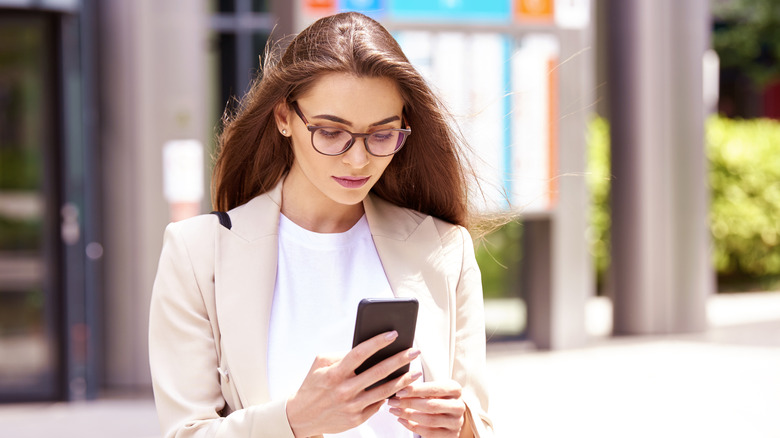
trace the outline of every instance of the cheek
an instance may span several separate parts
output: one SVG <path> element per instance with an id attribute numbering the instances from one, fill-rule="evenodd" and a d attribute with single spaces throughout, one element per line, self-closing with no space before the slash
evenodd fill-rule
<path id="1" fill-rule="evenodd" d="M 307 136 L 302 138 L 293 136 L 291 139 L 291 147 L 293 158 L 300 166 L 307 162 L 306 166 L 316 165 L 316 157 L 313 155 L 320 155 L 309 145 Z"/>
<path id="2" fill-rule="evenodd" d="M 387 169 L 392 161 L 393 156 L 389 157 L 381 160 L 383 160 L 376 164 L 381 169 L 381 173 L 384 174 L 384 173 Z"/>
<path id="3" fill-rule="evenodd" d="M 303 143 L 297 139 L 292 144 L 293 159 L 295 164 L 312 181 L 327 177 L 332 173 L 331 169 L 335 164 L 335 160 L 331 157 L 326 156 L 319 153 L 311 147 L 308 136 Z"/>
<path id="4" fill-rule="evenodd" d="M 289 138 L 290 142 L 290 146 L 292 150 L 294 156 L 297 157 L 301 154 L 306 151 L 302 147 L 306 145 L 305 141 L 309 139 L 305 136 L 295 133 Z"/>

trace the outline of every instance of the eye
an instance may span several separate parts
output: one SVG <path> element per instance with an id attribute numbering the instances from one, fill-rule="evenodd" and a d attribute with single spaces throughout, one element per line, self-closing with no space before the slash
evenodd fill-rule
<path id="1" fill-rule="evenodd" d="M 338 129 L 321 128 L 316 131 L 317 135 L 322 137 L 326 139 L 332 139 L 337 138 L 345 133 L 343 132 L 345 131 Z"/>
<path id="2" fill-rule="evenodd" d="M 380 132 L 373 133 L 371 137 L 375 140 L 380 141 L 386 141 L 391 139 L 395 137 L 395 132 L 393 131 L 378 131 Z"/>

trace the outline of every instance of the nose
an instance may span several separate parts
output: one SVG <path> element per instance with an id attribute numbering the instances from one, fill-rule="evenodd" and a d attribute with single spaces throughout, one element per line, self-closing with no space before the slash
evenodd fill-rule
<path id="1" fill-rule="evenodd" d="M 366 166 L 370 159 L 370 155 L 367 150 L 366 143 L 366 138 L 358 138 L 351 148 L 343 154 L 343 162 L 355 168 L 362 168 Z"/>

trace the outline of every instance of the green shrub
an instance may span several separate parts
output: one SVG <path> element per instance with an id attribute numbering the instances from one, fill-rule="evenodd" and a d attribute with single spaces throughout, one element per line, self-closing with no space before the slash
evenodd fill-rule
<path id="1" fill-rule="evenodd" d="M 609 147 L 610 141 L 609 124 L 604 118 L 595 118 L 590 124 L 587 138 L 588 148 L 588 161 L 586 175 L 586 180 L 591 196 L 592 207 L 590 213 L 590 223 L 588 229 L 588 237 L 591 255 L 593 256 L 597 279 L 599 286 L 603 285 L 605 274 L 610 263 L 610 235 L 609 231 L 611 226 L 610 193 L 611 172 Z"/>
<path id="2" fill-rule="evenodd" d="M 483 290 L 485 298 L 495 298 L 517 296 L 519 277 L 518 268 L 520 264 L 521 252 L 521 223 L 514 221 L 506 224 L 482 238 L 477 240 L 476 256 L 482 275 Z"/>
<path id="3" fill-rule="evenodd" d="M 710 217 L 715 267 L 720 275 L 776 276 L 780 274 L 780 123 L 766 119 L 746 120 L 733 120 L 721 118 L 711 118 L 707 124 L 707 152 L 709 160 L 712 197 Z"/>

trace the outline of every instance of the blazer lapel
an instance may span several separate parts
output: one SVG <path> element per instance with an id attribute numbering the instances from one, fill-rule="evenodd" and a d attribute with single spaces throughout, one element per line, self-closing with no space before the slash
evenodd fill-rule
<path id="1" fill-rule="evenodd" d="M 268 329 L 276 277 L 278 246 L 278 224 L 281 201 L 281 181 L 274 190 L 259 196 L 230 212 L 233 227 L 230 231 L 221 227 L 217 242 L 215 268 L 215 294 L 217 313 L 221 333 L 222 353 L 229 368 L 230 377 L 237 389 L 240 401 L 243 406 L 258 404 L 269 400 L 267 381 L 267 355 Z"/>
<path id="2" fill-rule="evenodd" d="M 447 262 L 441 258 L 441 242 L 438 231 L 432 217 L 402 209 L 374 196 L 368 196 L 364 202 L 367 219 L 378 253 L 392 290 L 397 297 L 415 297 L 420 305 L 416 330 L 415 342 L 422 352 L 422 360 L 426 380 L 444 379 L 449 378 L 451 367 L 451 341 L 449 337 L 451 320 L 450 315 L 452 305 L 448 291 L 448 278 L 442 275 L 443 270 L 435 268 L 437 264 Z"/>

